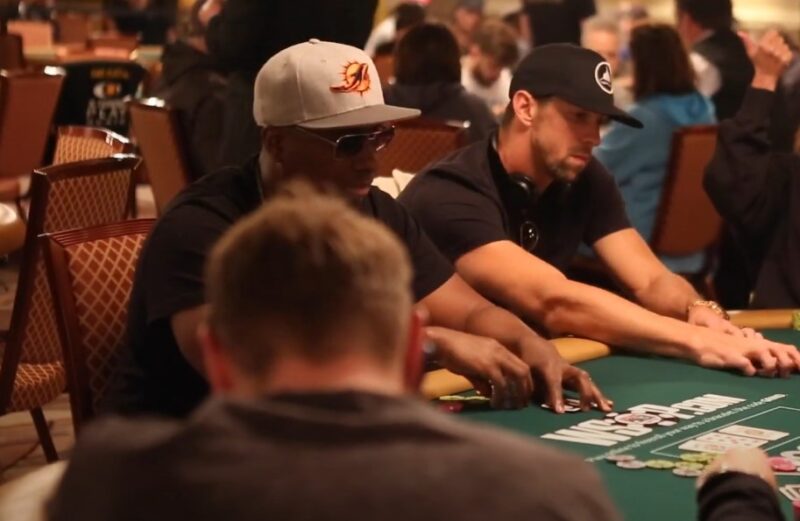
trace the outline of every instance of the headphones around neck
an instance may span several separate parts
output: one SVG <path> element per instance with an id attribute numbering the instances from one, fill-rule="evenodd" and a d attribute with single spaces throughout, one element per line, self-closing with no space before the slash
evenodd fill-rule
<path id="1" fill-rule="evenodd" d="M 510 198 L 510 202 L 513 206 L 515 212 L 518 212 L 520 225 L 518 243 L 521 247 L 530 252 L 534 251 L 539 242 L 540 236 L 539 229 L 534 220 L 534 210 L 539 198 L 539 191 L 532 181 L 522 174 L 514 173 L 510 173 L 509 178 L 511 189 Z"/>
<path id="2" fill-rule="evenodd" d="M 511 199 L 515 209 L 519 209 L 520 214 L 524 218 L 530 217 L 531 212 L 538 202 L 539 197 L 539 193 L 537 188 L 529 178 L 521 174 L 515 173 L 510 173 L 509 178 L 512 189 Z"/>

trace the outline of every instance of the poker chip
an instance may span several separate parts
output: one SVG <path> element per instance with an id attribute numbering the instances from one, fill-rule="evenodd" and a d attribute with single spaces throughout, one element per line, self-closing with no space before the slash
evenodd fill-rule
<path id="1" fill-rule="evenodd" d="M 617 462 L 617 467 L 629 470 L 637 470 L 646 468 L 646 464 L 642 461 L 634 459 L 635 460 Z"/>
<path id="2" fill-rule="evenodd" d="M 439 410 L 450 413 L 457 413 L 462 411 L 464 407 L 463 402 L 453 401 L 445 401 L 439 404 Z"/>
<path id="3" fill-rule="evenodd" d="M 644 426 L 657 424 L 663 420 L 657 415 L 646 413 L 627 413 L 625 414 L 620 414 L 612 418 L 617 423 L 625 425 L 640 425 Z"/>
<path id="4" fill-rule="evenodd" d="M 685 462 L 704 463 L 708 461 L 708 457 L 707 453 L 684 453 L 680 455 L 680 459 Z"/>
<path id="5" fill-rule="evenodd" d="M 657 425 L 665 427 L 669 427 L 674 426 L 678 423 L 677 422 L 669 420 L 666 420 L 659 422 Z"/>
<path id="6" fill-rule="evenodd" d="M 690 470 L 694 470 L 701 471 L 706 466 L 702 463 L 696 462 L 681 461 L 674 464 L 676 469 Z"/>
<path id="7" fill-rule="evenodd" d="M 716 460 L 719 456 L 718 454 L 710 453 L 699 453 L 697 457 L 697 461 L 703 463 L 709 464 Z"/>
<path id="8" fill-rule="evenodd" d="M 619 413 L 615 412 L 610 412 L 605 415 L 606 418 L 613 418 L 619 415 Z"/>
<path id="9" fill-rule="evenodd" d="M 663 470 L 671 469 L 675 468 L 675 462 L 668 460 L 663 460 L 656 459 L 652 460 L 648 460 L 644 462 L 647 468 Z"/>
<path id="10" fill-rule="evenodd" d="M 462 397 L 464 402 L 479 403 L 490 403 L 491 399 L 488 397 L 475 395 L 473 396 Z"/>
<path id="11" fill-rule="evenodd" d="M 773 471 L 778 472 L 794 472 L 797 468 L 796 464 L 790 460 L 784 457 L 771 457 L 767 459 Z"/>
<path id="12" fill-rule="evenodd" d="M 613 463 L 624 462 L 636 460 L 635 456 L 628 454 L 613 454 L 605 457 L 606 461 Z"/>
<path id="13" fill-rule="evenodd" d="M 787 459 L 791 461 L 796 465 L 800 466 L 800 450 L 795 451 L 785 451 L 780 453 L 780 456 Z"/>
<path id="14" fill-rule="evenodd" d="M 677 467 L 671 471 L 676 476 L 692 478 L 698 477 L 702 474 L 701 470 L 697 469 L 690 469 Z"/>

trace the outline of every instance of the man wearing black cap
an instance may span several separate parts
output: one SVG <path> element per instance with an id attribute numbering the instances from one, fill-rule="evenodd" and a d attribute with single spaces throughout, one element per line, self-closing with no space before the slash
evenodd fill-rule
<path id="1" fill-rule="evenodd" d="M 511 85 L 511 101 L 499 132 L 487 141 L 479 142 L 449 156 L 412 181 L 400 197 L 466 281 L 489 298 L 554 334 L 575 334 L 631 349 L 684 358 L 709 367 L 736 368 L 745 374 L 784 375 L 799 369 L 800 356 L 792 346 L 769 342 L 749 330 L 741 330 L 732 325 L 720 305 L 702 299 L 686 281 L 668 271 L 628 222 L 620 194 L 611 176 L 590 153 L 599 142 L 599 129 L 608 117 L 638 128 L 642 123 L 614 106 L 610 66 L 595 52 L 565 43 L 538 47 L 520 63 Z M 640 306 L 602 290 L 568 280 L 563 274 L 582 242 L 591 246 Z"/>

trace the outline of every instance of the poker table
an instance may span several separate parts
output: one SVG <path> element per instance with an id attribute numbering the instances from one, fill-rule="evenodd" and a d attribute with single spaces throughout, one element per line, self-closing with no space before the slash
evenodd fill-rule
<path id="1" fill-rule="evenodd" d="M 607 460 L 623 454 L 644 462 L 657 460 L 677 463 L 687 454 L 718 453 L 731 444 L 759 446 L 772 456 L 791 451 L 800 452 L 800 374 L 784 379 L 745 377 L 731 372 L 705 369 L 683 361 L 626 354 L 602 343 L 574 338 L 553 340 L 563 357 L 590 372 L 595 381 L 614 402 L 615 414 L 609 416 L 599 411 L 554 414 L 537 406 L 514 411 L 468 408 L 457 414 L 461 419 L 489 424 L 533 437 L 544 443 L 578 454 L 597 467 L 612 498 L 628 520 L 696 520 L 695 479 L 676 475 L 672 469 L 624 469 Z M 744 311 L 733 314 L 732 321 L 741 327 L 753 327 L 771 339 L 800 347 L 800 331 L 792 329 L 792 310 Z M 423 393 L 429 398 L 460 393 L 470 394 L 470 384 L 464 379 L 441 369 L 428 374 L 423 382 Z M 800 484 L 800 472 L 777 473 L 779 485 Z M 781 494 L 780 500 L 787 519 L 792 519 L 791 502 Z M 643 420 L 659 422 L 630 425 L 616 420 Z"/>

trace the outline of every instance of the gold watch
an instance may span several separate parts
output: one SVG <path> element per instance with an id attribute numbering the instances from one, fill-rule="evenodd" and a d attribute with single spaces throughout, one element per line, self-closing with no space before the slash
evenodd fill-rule
<path id="1" fill-rule="evenodd" d="M 722 318 L 726 320 L 730 320 L 729 314 L 716 302 L 712 300 L 697 300 L 687 305 L 687 317 L 693 307 L 700 306 L 705 307 L 711 310 L 716 314 Z"/>

